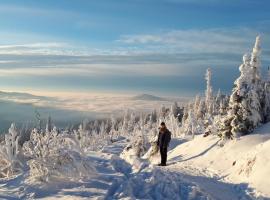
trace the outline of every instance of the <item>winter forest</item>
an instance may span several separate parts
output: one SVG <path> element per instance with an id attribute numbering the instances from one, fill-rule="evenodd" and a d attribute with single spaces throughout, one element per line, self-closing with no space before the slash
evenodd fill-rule
<path id="1" fill-rule="evenodd" d="M 167 127 L 172 132 L 172 141 L 181 141 L 176 148 L 180 148 L 184 140 L 198 145 L 206 140 L 216 138 L 218 151 L 226 149 L 234 142 L 251 134 L 257 129 L 270 122 L 270 84 L 269 75 L 261 73 L 261 39 L 258 35 L 251 53 L 243 55 L 242 63 L 239 67 L 239 77 L 235 80 L 230 94 L 226 94 L 219 90 L 215 92 L 217 88 L 211 82 L 213 75 L 209 67 L 205 74 L 205 92 L 203 96 L 198 95 L 183 106 L 173 102 L 170 108 L 161 105 L 159 110 L 154 109 L 151 113 L 126 110 L 119 116 L 112 116 L 107 119 L 83 120 L 79 126 L 74 125 L 64 129 L 59 129 L 53 121 L 53 116 L 49 117 L 45 127 L 38 121 L 34 127 L 25 127 L 18 128 L 14 122 L 3 136 L 0 146 L 0 173 L 1 185 L 5 181 L 18 180 L 18 198 L 26 199 L 46 197 L 45 193 L 50 193 L 49 184 L 76 182 L 96 179 L 99 173 L 98 160 L 89 157 L 89 155 L 98 155 L 118 150 L 119 156 L 112 156 L 108 158 L 117 173 L 127 174 L 130 165 L 133 175 L 112 180 L 106 179 L 113 182 L 111 187 L 104 196 L 108 199 L 119 199 L 127 197 L 131 199 L 139 199 L 144 197 L 135 192 L 128 193 L 136 188 L 136 184 L 144 184 L 141 193 L 147 199 L 216 199 L 201 191 L 195 191 L 185 182 L 178 182 L 171 185 L 160 185 L 159 180 L 169 179 L 169 173 L 162 172 L 155 170 L 151 164 L 157 155 L 156 145 L 158 133 L 158 128 L 161 122 L 165 122 Z M 182 198 L 177 196 L 165 196 L 169 193 L 175 193 L 182 191 Z M 176 157 L 186 152 L 172 150 Z M 187 188 L 178 192 L 178 183 Z M 152 185 L 159 187 L 159 195 L 154 191 Z M 152 178 L 145 182 L 151 168 Z M 262 198 L 260 194 L 255 197 L 247 197 L 242 199 Z M 116 184 L 121 185 L 120 189 L 116 189 Z M 252 158 L 248 163 L 249 168 L 252 163 Z M 192 151 L 189 147 L 185 151 Z M 242 190 L 238 188 L 240 195 Z M 125 160 L 125 164 L 120 161 Z M 251 195 L 256 195 L 250 191 Z"/>

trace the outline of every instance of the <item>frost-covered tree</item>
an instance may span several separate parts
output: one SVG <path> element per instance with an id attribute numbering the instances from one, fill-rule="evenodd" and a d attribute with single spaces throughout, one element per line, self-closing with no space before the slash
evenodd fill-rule
<path id="1" fill-rule="evenodd" d="M 118 134 L 116 130 L 116 127 L 117 121 L 113 115 L 111 117 L 111 126 L 109 134 L 111 138 L 111 142 L 113 142 L 115 138 L 119 135 Z"/>
<path id="2" fill-rule="evenodd" d="M 185 122 L 182 127 L 182 132 L 186 135 L 191 135 L 193 138 L 195 134 L 200 134 L 204 133 L 204 126 L 201 120 L 197 120 L 194 114 L 194 112 L 191 108 L 191 110 L 189 110 L 188 116 Z"/>
<path id="3" fill-rule="evenodd" d="M 22 171 L 21 170 L 22 165 L 18 158 L 19 150 L 19 142 L 18 144 L 19 138 L 19 134 L 17 129 L 14 122 L 13 124 L 12 122 L 11 126 L 8 131 L 8 134 L 5 134 L 5 139 L 4 143 L 0 147 L 0 178 L 13 176 L 17 174 Z"/>
<path id="4" fill-rule="evenodd" d="M 262 120 L 262 116 L 261 115 L 262 111 L 261 102 L 261 83 L 259 66 L 260 40 L 257 36 L 255 45 L 252 52 L 251 57 L 246 54 L 243 58 L 243 64 L 241 64 L 239 68 L 240 74 L 239 78 L 235 81 L 235 85 L 231 94 L 229 102 L 229 114 L 223 119 L 223 123 L 221 126 L 221 133 L 224 138 L 231 138 L 232 136 L 236 137 L 250 133 Z"/>

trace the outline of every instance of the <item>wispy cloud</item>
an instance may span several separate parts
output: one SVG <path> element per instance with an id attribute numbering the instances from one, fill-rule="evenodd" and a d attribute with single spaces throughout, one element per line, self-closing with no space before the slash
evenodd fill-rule
<path id="1" fill-rule="evenodd" d="M 251 45 L 255 37 L 255 36 L 260 33 L 252 29 L 244 28 L 219 28 L 215 29 L 201 29 L 179 30 L 173 30 L 150 34 L 124 35 L 117 41 L 129 45 L 138 46 L 142 46 L 150 51 L 153 49 L 158 49 L 163 52 L 194 53 L 204 52 L 215 53 L 237 53 L 242 52 L 248 49 Z"/>
<path id="2" fill-rule="evenodd" d="M 51 66 L 29 67 L 8 68 L 2 69 L 0 67 L 0 77 L 11 77 L 34 76 L 56 77 L 63 76 L 72 76 L 78 78 L 82 76 L 84 77 L 99 76 L 134 76 L 174 76 L 176 73 L 182 76 L 187 75 L 191 72 L 190 68 L 186 68 L 185 65 L 177 64 L 159 64 L 155 63 L 145 64 L 136 64 L 79 64 Z"/>
<path id="3" fill-rule="evenodd" d="M 7 49 L 22 48 L 22 49 L 27 48 L 48 48 L 63 47 L 67 45 L 63 43 L 58 43 L 54 42 L 56 43 L 37 43 L 25 44 L 5 45 L 0 45 L 0 49 Z"/>
<path id="4" fill-rule="evenodd" d="M 210 66 L 220 68 L 236 68 L 241 61 L 241 56 L 245 53 L 250 51 L 256 36 L 259 33 L 249 28 L 221 28 L 217 29 L 202 29 L 176 30 L 164 31 L 151 34 L 123 35 L 114 43 L 114 47 L 99 49 L 91 49 L 79 46 L 75 46 L 64 42 L 39 42 L 20 44 L 0 44 L 0 76 L 4 77 L 35 76 L 72 76 L 76 77 L 85 76 L 152 76 L 173 76 L 177 74 L 182 76 L 195 75 L 203 72 L 205 68 Z M 270 40 L 269 35 L 262 35 L 263 44 L 269 44 Z M 267 53 L 270 49 L 263 45 L 263 50 Z"/>
<path id="5" fill-rule="evenodd" d="M 39 42 L 37 43 L 17 44 L 4 44 L 0 45 L 0 54 L 7 55 L 75 55 L 79 54 L 83 55 L 83 52 L 78 51 L 78 52 L 68 44 L 67 43 L 59 42 Z"/>

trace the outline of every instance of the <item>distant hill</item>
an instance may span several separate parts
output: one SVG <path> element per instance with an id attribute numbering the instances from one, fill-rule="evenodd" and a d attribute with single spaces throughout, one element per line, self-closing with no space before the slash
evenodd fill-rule
<path id="1" fill-rule="evenodd" d="M 33 95 L 28 93 L 12 92 L 6 92 L 0 91 L 0 98 L 11 98 L 26 99 L 38 99 L 47 100 L 51 100 L 54 98 L 42 96 Z"/>
<path id="2" fill-rule="evenodd" d="M 167 101 L 167 99 L 160 97 L 148 94 L 139 94 L 141 95 L 137 95 L 133 97 L 130 98 L 133 100 L 137 100 L 152 101 Z"/>

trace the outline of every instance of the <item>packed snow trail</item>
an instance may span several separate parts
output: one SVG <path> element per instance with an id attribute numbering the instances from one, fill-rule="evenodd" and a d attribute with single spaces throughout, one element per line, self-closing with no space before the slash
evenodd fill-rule
<path id="1" fill-rule="evenodd" d="M 0 199 L 91 199 L 104 199 L 108 200 L 115 199 L 150 199 L 161 200 L 165 199 L 176 200 L 184 200 L 188 199 L 197 200 L 248 200 L 253 199 L 246 193 L 247 185 L 238 185 L 222 182 L 218 180 L 218 176 L 212 176 L 206 171 L 201 171 L 190 166 L 181 167 L 173 164 L 166 167 L 159 167 L 151 165 L 143 165 L 143 168 L 138 172 L 132 171 L 132 166 L 118 156 L 123 150 L 127 143 L 126 139 L 123 139 L 105 147 L 102 152 L 89 152 L 88 155 L 91 162 L 95 164 L 98 174 L 97 176 L 88 180 L 82 180 L 78 182 L 55 182 L 45 185 L 28 185 L 24 179 L 28 174 L 21 175 L 14 179 L 5 182 L 1 181 L 0 190 Z"/>
<path id="2" fill-rule="evenodd" d="M 220 181 L 221 178 L 217 175 L 210 171 L 192 168 L 192 166 L 182 165 L 178 166 L 176 161 L 173 162 L 169 160 L 169 163 L 176 163 L 166 167 L 159 167 L 151 165 L 145 165 L 138 173 L 134 172 L 127 174 L 125 168 L 122 168 L 125 178 L 122 183 L 117 182 L 112 190 L 107 194 L 107 199 L 173 199 L 197 199 L 234 200 L 250 200 L 255 198 L 248 195 L 253 192 L 248 188 L 247 184 L 233 184 Z M 118 160 L 118 166 L 120 166 L 121 160 Z"/>

